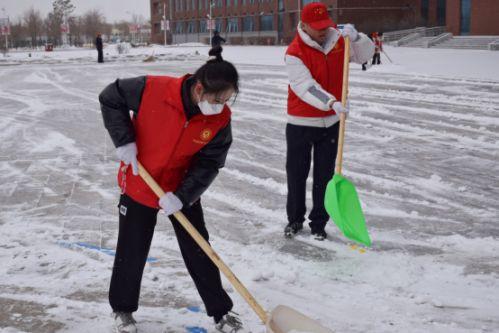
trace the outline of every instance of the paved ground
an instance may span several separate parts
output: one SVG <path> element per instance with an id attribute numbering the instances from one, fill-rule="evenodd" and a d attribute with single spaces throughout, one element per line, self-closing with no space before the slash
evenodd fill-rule
<path id="1" fill-rule="evenodd" d="M 498 242 L 499 234 L 499 82 L 492 82 L 352 71 L 351 89 L 352 113 L 347 126 L 344 172 L 358 187 L 374 242 L 368 260 L 353 253 L 331 224 L 328 228 L 332 241 L 317 243 L 304 235 L 293 241 L 282 240 L 281 232 L 285 222 L 285 120 L 286 74 L 281 66 L 239 65 L 242 81 L 241 92 L 234 107 L 234 142 L 226 168 L 203 199 L 209 228 L 223 257 L 253 285 L 261 281 L 271 281 L 256 293 L 267 306 L 289 288 L 303 289 L 309 279 L 324 277 L 338 286 L 360 284 L 358 292 L 373 300 L 385 296 L 388 309 L 372 309 L 373 303 L 355 305 L 366 320 L 359 319 L 355 324 L 324 311 L 325 321 L 340 330 L 385 332 L 412 326 L 425 331 L 471 331 L 499 331 L 499 318 L 490 316 L 493 307 L 499 306 L 496 287 L 499 274 Z M 106 292 L 113 257 L 91 247 L 114 249 L 116 238 L 116 205 L 119 194 L 115 185 L 116 161 L 112 144 L 102 125 L 97 96 L 104 86 L 116 78 L 148 74 L 182 74 L 198 67 L 202 62 L 177 60 L 146 64 L 140 62 L 97 64 L 56 63 L 0 67 L 0 231 L 3 235 L 1 262 L 0 303 L 5 310 L 0 315 L 0 326 L 31 332 L 79 331 L 90 322 L 99 330 L 108 327 Z M 150 321 L 141 328 L 146 332 L 179 331 L 167 320 L 179 314 L 161 312 L 164 307 L 177 310 L 199 303 L 178 253 L 171 228 L 161 215 L 151 254 L 158 261 L 148 264 L 142 297 L 143 318 Z M 331 301 L 337 313 L 347 314 L 351 293 L 346 293 Z M 269 275 L 255 276 L 255 272 L 269 266 L 284 267 L 295 264 L 290 273 L 285 274 L 278 268 Z M 395 312 L 393 321 L 376 318 L 391 311 Z M 319 269 L 319 275 L 302 273 L 314 265 Z M 311 298 L 326 292 L 314 285 Z M 471 285 L 469 292 L 457 297 L 465 284 Z M 255 318 L 250 327 L 259 327 Z M 473 301 L 467 296 L 478 293 Z"/>

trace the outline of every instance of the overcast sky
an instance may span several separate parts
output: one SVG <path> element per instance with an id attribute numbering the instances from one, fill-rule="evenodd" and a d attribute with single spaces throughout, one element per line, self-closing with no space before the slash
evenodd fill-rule
<path id="1" fill-rule="evenodd" d="M 97 9 L 105 16 L 107 21 L 111 23 L 123 19 L 131 20 L 131 13 L 142 15 L 148 21 L 150 17 L 149 0 L 72 0 L 72 3 L 76 6 L 75 14 L 81 14 L 90 9 Z M 52 4 L 53 0 L 0 0 L 0 18 L 4 16 L 1 8 L 5 8 L 7 14 L 11 19 L 23 15 L 21 14 L 32 6 L 40 11 L 44 17 L 52 8 Z"/>

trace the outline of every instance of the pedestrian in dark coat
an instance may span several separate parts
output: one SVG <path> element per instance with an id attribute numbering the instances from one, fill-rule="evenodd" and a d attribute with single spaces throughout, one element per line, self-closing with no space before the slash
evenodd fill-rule
<path id="1" fill-rule="evenodd" d="M 219 32 L 215 30 L 214 32 L 214 36 L 212 37 L 211 44 L 212 47 L 221 46 L 222 43 L 226 43 L 226 41 L 225 39 L 221 37 Z"/>
<path id="2" fill-rule="evenodd" d="M 98 52 L 98 63 L 102 63 L 104 62 L 103 49 L 103 45 L 102 36 L 99 32 L 95 40 L 95 45 Z"/>

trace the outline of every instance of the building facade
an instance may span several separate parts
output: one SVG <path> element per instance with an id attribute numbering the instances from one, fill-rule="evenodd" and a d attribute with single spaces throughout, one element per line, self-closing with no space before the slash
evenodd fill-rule
<path id="1" fill-rule="evenodd" d="M 290 43 L 295 34 L 302 7 L 307 4 L 318 0 L 150 0 L 151 7 L 152 41 L 156 43 L 182 43 L 197 42 L 208 43 L 210 37 L 210 16 L 215 28 L 230 44 L 249 44 L 270 45 Z M 481 16 L 492 17 L 498 14 L 499 0 L 330 0 L 321 0 L 328 6 L 330 15 L 337 24 L 351 23 L 363 32 L 400 30 L 422 26 L 446 26 L 449 31 L 459 35 L 467 30 L 472 34 L 494 34 L 499 25 L 492 26 L 492 21 L 488 22 L 472 18 Z M 167 19 L 166 32 L 161 29 L 163 17 Z M 488 11 L 491 7 L 495 10 Z"/>
<path id="2" fill-rule="evenodd" d="M 446 0 L 447 4 L 447 30 L 455 35 L 499 35 L 499 24 L 497 20 L 499 17 L 499 0 Z"/>

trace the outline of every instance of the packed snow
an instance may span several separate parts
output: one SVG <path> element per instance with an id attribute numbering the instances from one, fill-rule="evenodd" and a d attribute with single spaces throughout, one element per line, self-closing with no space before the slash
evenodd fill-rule
<path id="1" fill-rule="evenodd" d="M 352 110 L 347 123 L 343 173 L 356 184 L 374 245 L 368 249 L 353 244 L 340 235 L 332 222 L 326 229 L 330 238 L 322 243 L 313 239 L 306 230 L 292 241 L 284 238 L 286 190 L 285 141 L 287 78 L 283 63 L 285 47 L 226 46 L 223 56 L 237 64 L 241 77 L 241 92 L 232 106 L 234 141 L 225 167 L 202 200 L 213 247 L 268 312 L 281 303 L 294 308 L 336 332 L 499 332 L 499 65 L 499 52 L 385 47 L 394 65 L 382 56 L 383 65 L 362 72 L 359 65 L 352 65 L 350 92 Z M 196 45 L 131 49 L 127 54 L 119 54 L 114 46 L 106 47 L 106 64 L 96 64 L 97 51 L 80 49 L 57 50 L 53 53 L 17 51 L 0 60 L 0 332 L 111 332 L 112 323 L 107 297 L 117 233 L 119 189 L 116 184 L 117 161 L 112 143 L 102 123 L 97 95 L 114 79 L 148 74 L 177 76 L 196 70 L 207 58 L 208 47 Z M 140 310 L 135 314 L 140 332 L 213 332 L 213 326 L 185 268 L 169 220 L 161 213 L 143 280 Z M 244 332 L 265 332 L 263 324 L 225 279 L 226 286 L 245 325 Z M 142 62 L 152 54 L 155 62 Z"/>

